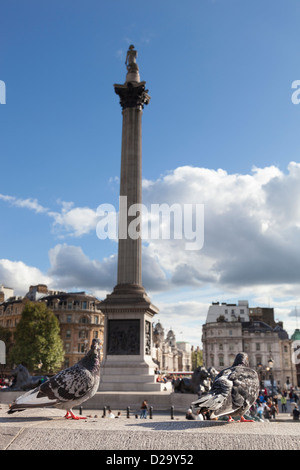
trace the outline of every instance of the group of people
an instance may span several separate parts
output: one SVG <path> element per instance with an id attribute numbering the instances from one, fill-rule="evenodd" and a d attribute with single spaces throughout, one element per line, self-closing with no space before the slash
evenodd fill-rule
<path id="1" fill-rule="evenodd" d="M 288 412 L 287 402 L 289 402 L 291 409 L 291 415 L 293 419 L 298 421 L 300 418 L 300 413 L 298 405 L 299 398 L 295 390 L 292 388 L 288 391 L 284 389 L 280 393 L 272 395 L 268 393 L 267 389 L 262 389 L 256 401 L 249 410 L 249 415 L 252 419 L 261 421 L 266 420 L 275 420 L 279 412 L 279 411 L 283 413 Z M 209 411 L 199 410 L 194 414 L 191 408 L 189 408 L 186 413 L 186 420 L 204 420 L 209 419 Z M 279 401 L 281 406 L 281 411 L 279 408 Z"/>
<path id="2" fill-rule="evenodd" d="M 189 408 L 186 413 L 186 419 L 189 420 L 199 420 L 201 421 L 205 420 L 209 420 L 209 412 L 207 411 L 198 409 L 195 414 L 193 412 L 191 408 Z"/>

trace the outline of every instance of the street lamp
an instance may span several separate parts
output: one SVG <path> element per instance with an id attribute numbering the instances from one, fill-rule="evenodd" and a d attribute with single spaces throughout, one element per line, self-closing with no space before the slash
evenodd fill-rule
<path id="1" fill-rule="evenodd" d="M 270 377 L 272 389 L 272 398 L 273 400 L 274 389 L 274 385 L 273 370 L 274 362 L 272 358 L 270 358 L 268 362 L 270 373 Z"/>
<path id="2" fill-rule="evenodd" d="M 258 374 L 259 378 L 260 386 L 261 390 L 263 388 L 263 384 L 262 375 L 263 367 L 262 363 L 259 362 L 257 365 Z"/>

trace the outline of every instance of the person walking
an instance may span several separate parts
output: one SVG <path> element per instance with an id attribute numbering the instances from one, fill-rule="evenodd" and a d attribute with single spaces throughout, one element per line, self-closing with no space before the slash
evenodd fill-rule
<path id="1" fill-rule="evenodd" d="M 147 417 L 148 405 L 146 400 L 144 400 L 141 406 L 141 411 L 140 418 L 142 418 L 146 419 Z"/>
<path id="2" fill-rule="evenodd" d="M 286 408 L 287 401 L 286 396 L 282 395 L 280 400 L 281 402 L 281 411 L 283 412 L 287 412 L 287 406 Z"/>

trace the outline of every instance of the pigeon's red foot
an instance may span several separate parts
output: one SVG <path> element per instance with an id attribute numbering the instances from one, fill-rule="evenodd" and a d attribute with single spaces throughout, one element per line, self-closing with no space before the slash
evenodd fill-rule
<path id="1" fill-rule="evenodd" d="M 230 415 L 228 418 L 228 422 L 235 422 L 235 421 Z"/>
<path id="2" fill-rule="evenodd" d="M 86 417 L 80 416 L 73 415 L 75 414 L 70 410 L 69 412 L 69 409 L 64 417 L 67 419 L 73 419 L 77 420 L 82 419 L 86 419 Z"/>
<path id="3" fill-rule="evenodd" d="M 254 420 L 249 420 L 245 419 L 242 415 L 241 418 L 239 422 L 254 422 Z"/>

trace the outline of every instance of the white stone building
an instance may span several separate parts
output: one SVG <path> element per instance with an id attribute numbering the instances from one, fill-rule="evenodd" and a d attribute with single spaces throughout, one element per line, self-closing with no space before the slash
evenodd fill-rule
<path id="1" fill-rule="evenodd" d="M 211 306 L 209 307 L 207 316 L 206 323 L 216 322 L 219 317 L 223 317 L 227 321 L 235 321 L 239 319 L 242 321 L 249 321 L 249 308 L 248 301 L 244 300 L 239 300 L 237 304 L 230 304 L 217 302 L 213 302 Z"/>

